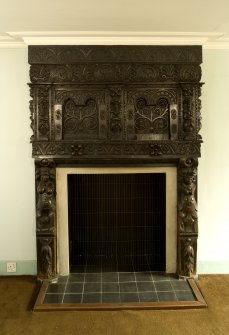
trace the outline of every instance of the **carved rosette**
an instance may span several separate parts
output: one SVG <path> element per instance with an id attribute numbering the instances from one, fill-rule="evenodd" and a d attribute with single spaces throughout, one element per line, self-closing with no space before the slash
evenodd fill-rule
<path id="1" fill-rule="evenodd" d="M 36 187 L 36 227 L 37 243 L 38 265 L 38 279 L 50 279 L 56 277 L 56 173 L 54 161 L 45 159 L 35 161 L 36 173 L 35 171 Z"/>
<path id="2" fill-rule="evenodd" d="M 197 248 L 198 226 L 197 203 L 197 172 L 198 160 L 194 158 L 181 158 L 178 167 L 178 215 L 177 213 L 178 221 L 178 275 L 186 277 L 194 277 L 196 274 L 196 254 Z"/>

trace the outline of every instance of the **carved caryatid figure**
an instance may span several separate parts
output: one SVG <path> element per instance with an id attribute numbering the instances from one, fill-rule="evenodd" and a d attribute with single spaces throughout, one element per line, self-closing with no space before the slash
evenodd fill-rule
<path id="1" fill-rule="evenodd" d="M 198 219 L 197 210 L 197 205 L 195 197 L 196 183 L 197 169 L 195 165 L 195 161 L 190 159 L 185 162 L 183 167 L 180 167 L 179 172 L 179 177 L 178 184 L 179 190 L 178 213 L 178 219 L 179 227 L 181 232 L 197 232 L 197 217 Z"/>
<path id="2" fill-rule="evenodd" d="M 37 222 L 37 232 L 48 233 L 53 232 L 54 228 L 55 205 L 55 201 L 54 194 L 55 193 L 54 178 L 55 178 L 50 171 L 49 167 L 42 167 L 36 171 L 36 177 L 38 182 L 37 185 L 37 208 L 36 212 Z"/>

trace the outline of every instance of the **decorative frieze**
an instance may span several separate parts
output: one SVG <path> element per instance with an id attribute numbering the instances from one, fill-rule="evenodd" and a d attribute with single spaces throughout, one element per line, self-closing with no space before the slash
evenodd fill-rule
<path id="1" fill-rule="evenodd" d="M 107 63 L 109 64 L 80 64 L 74 65 L 70 64 L 64 65 L 32 65 L 30 72 L 30 78 L 32 83 L 42 83 L 46 82 L 51 83 L 88 83 L 92 82 L 103 83 L 111 82 L 124 83 L 142 82 L 144 81 L 149 83 L 162 82 L 192 82 L 194 83 L 199 81 L 201 77 L 201 70 L 199 65 L 179 64 L 165 64 L 161 65 L 153 64 L 117 64 L 115 65 Z"/>
<path id="2" fill-rule="evenodd" d="M 133 142 L 115 141 L 107 143 L 92 143 L 88 141 L 56 141 L 47 143 L 38 141 L 33 144 L 33 157 L 38 158 L 42 156 L 51 156 L 54 158 L 62 157 L 63 159 L 67 159 L 73 156 L 80 156 L 89 158 L 90 156 L 96 158 L 113 155 L 116 156 L 129 157 L 131 156 L 140 157 L 144 156 L 150 160 L 153 156 L 163 156 L 173 158 L 178 158 L 182 156 L 200 156 L 200 142 L 194 142 L 188 141 L 184 142 L 178 141 L 174 142 L 166 141 L 161 142 L 159 141 L 149 142 L 143 141 Z"/>

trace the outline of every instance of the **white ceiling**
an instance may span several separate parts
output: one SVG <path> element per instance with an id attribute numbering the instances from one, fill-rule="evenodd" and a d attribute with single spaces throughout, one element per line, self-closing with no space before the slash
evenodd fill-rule
<path id="1" fill-rule="evenodd" d="M 201 44 L 206 47 L 229 47 L 229 0 L 161 0 L 157 1 L 152 0 L 52 0 L 0 0 L 0 47 L 19 47 L 29 44 Z"/>

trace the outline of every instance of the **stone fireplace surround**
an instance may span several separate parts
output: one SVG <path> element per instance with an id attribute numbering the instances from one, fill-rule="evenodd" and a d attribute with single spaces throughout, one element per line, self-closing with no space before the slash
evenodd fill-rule
<path id="1" fill-rule="evenodd" d="M 90 168 L 86 167 L 80 168 L 65 168 L 61 167 L 56 169 L 56 187 L 57 191 L 56 198 L 57 220 L 57 273 L 60 275 L 69 275 L 69 247 L 68 224 L 68 195 L 67 176 L 70 174 L 119 174 L 126 173 L 124 174 L 135 173 L 165 173 L 166 177 L 166 273 L 176 273 L 176 260 L 177 256 L 176 253 L 177 231 L 177 215 L 176 211 L 177 197 L 177 192 L 176 167 L 164 167 L 114 167 L 116 168 L 108 167 Z"/>
<path id="2" fill-rule="evenodd" d="M 51 280 L 68 271 L 67 265 L 61 265 L 63 261 L 63 249 L 60 245 L 63 238 L 61 230 L 66 228 L 58 217 L 60 187 L 57 183 L 59 172 L 65 168 L 70 169 L 94 168 L 117 169 L 122 168 L 165 169 L 169 167 L 175 168 L 177 181 L 176 194 L 176 202 L 177 212 L 174 216 L 176 220 L 176 246 L 174 240 L 166 248 L 173 246 L 173 259 L 171 263 L 166 255 L 166 268 L 168 272 L 173 268 L 179 277 L 196 277 L 197 240 L 198 234 L 197 201 L 197 169 L 200 152 L 201 138 L 199 131 L 201 127 L 200 104 L 201 73 L 202 51 L 200 46 L 30 46 L 29 51 L 31 100 L 30 102 L 33 155 L 35 159 L 37 257 L 38 279 Z M 171 227 L 167 216 L 166 229 Z"/>

